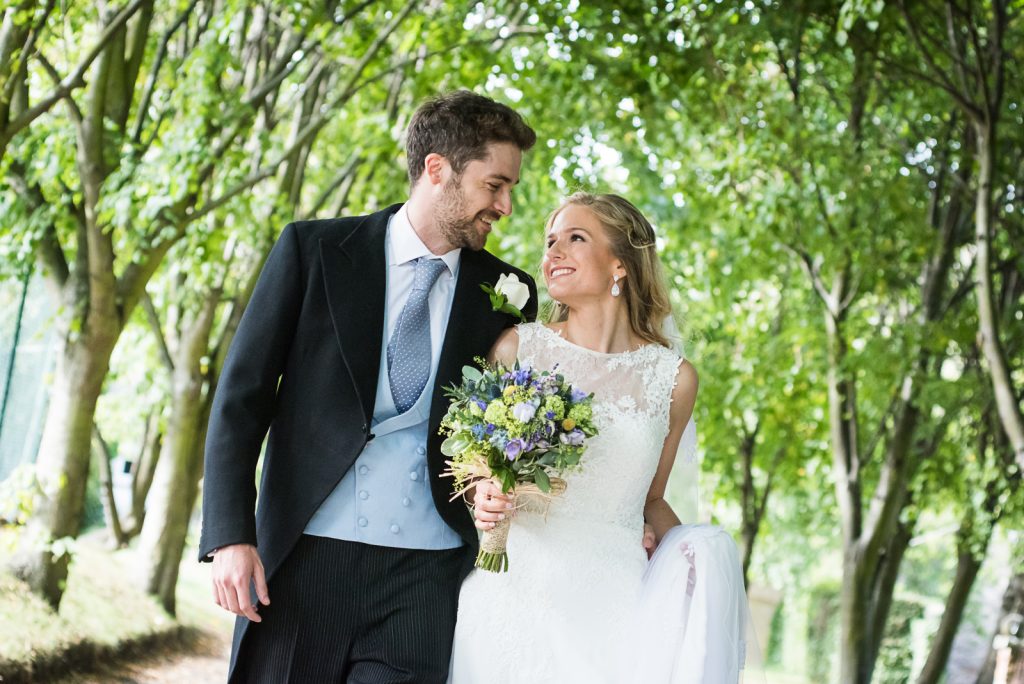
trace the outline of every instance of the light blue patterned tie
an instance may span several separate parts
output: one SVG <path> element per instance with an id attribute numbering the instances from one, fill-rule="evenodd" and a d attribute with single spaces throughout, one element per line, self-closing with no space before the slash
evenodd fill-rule
<path id="1" fill-rule="evenodd" d="M 421 394 L 429 376 L 431 358 L 430 317 L 428 299 L 432 286 L 446 266 L 443 260 L 423 257 L 416 260 L 413 287 L 387 346 L 387 357 L 391 390 L 398 413 L 403 413 L 413 406 Z"/>

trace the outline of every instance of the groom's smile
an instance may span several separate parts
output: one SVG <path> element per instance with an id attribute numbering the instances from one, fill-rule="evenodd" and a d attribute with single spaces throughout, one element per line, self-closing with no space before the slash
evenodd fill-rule
<path id="1" fill-rule="evenodd" d="M 453 248 L 460 247 L 478 250 L 483 248 L 495 222 L 513 212 L 512 189 L 518 183 L 521 163 L 521 151 L 512 143 L 499 142 L 488 145 L 486 157 L 470 160 L 458 175 L 451 169 L 435 202 L 435 217 L 439 228 Z"/>

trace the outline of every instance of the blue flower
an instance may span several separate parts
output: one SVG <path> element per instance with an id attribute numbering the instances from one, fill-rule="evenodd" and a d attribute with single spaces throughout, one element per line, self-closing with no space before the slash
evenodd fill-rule
<path id="1" fill-rule="evenodd" d="M 492 446 L 494 446 L 500 450 L 504 451 L 505 448 L 508 441 L 508 435 L 506 431 L 501 429 L 497 429 L 492 432 L 489 442 Z"/>
<path id="2" fill-rule="evenodd" d="M 567 433 L 562 433 L 560 436 L 560 441 L 564 444 L 572 446 L 580 446 L 584 443 L 585 436 L 581 429 L 574 429 Z"/>
<path id="3" fill-rule="evenodd" d="M 486 429 L 483 425 L 477 424 L 473 424 L 470 429 L 475 439 L 479 441 L 485 441 L 488 434 Z"/>
<path id="4" fill-rule="evenodd" d="M 573 403 L 577 403 L 587 398 L 589 394 L 578 389 L 574 387 L 571 393 L 571 400 Z"/>
<path id="5" fill-rule="evenodd" d="M 522 439 L 513 439 L 508 441 L 504 449 L 504 452 L 508 460 L 515 461 L 523 452 L 526 446 Z"/>

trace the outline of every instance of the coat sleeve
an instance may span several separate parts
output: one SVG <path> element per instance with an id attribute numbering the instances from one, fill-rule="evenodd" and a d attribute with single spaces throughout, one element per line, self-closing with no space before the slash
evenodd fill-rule
<path id="1" fill-rule="evenodd" d="M 205 448 L 202 531 L 199 548 L 200 561 L 208 561 L 212 550 L 235 543 L 256 544 L 255 506 L 256 502 L 256 468 L 263 442 L 275 413 L 278 385 L 289 354 L 304 296 L 303 273 L 297 233 L 294 224 L 288 224 L 268 256 L 230 347 L 213 400 Z"/>

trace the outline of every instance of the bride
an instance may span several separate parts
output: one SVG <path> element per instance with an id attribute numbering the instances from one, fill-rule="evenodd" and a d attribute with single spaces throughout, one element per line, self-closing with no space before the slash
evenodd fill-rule
<path id="1" fill-rule="evenodd" d="M 575 387 L 594 394 L 594 417 L 601 434 L 590 439 L 581 469 L 566 476 L 567 489 L 544 510 L 518 506 L 491 481 L 479 481 L 472 496 L 477 529 L 488 530 L 507 516 L 515 515 L 508 541 L 510 568 L 506 574 L 473 570 L 461 588 L 450 675 L 453 684 L 565 682 L 736 683 L 742 667 L 746 606 L 735 546 L 724 532 L 708 526 L 683 526 L 663 495 L 697 396 L 698 378 L 695 368 L 675 351 L 665 329 L 672 313 L 651 225 L 633 205 L 617 195 L 574 193 L 548 219 L 543 273 L 551 298 L 558 303 L 550 324 L 521 324 L 497 339 L 490 360 L 558 370 Z M 658 546 L 650 561 L 643 548 Z"/>

